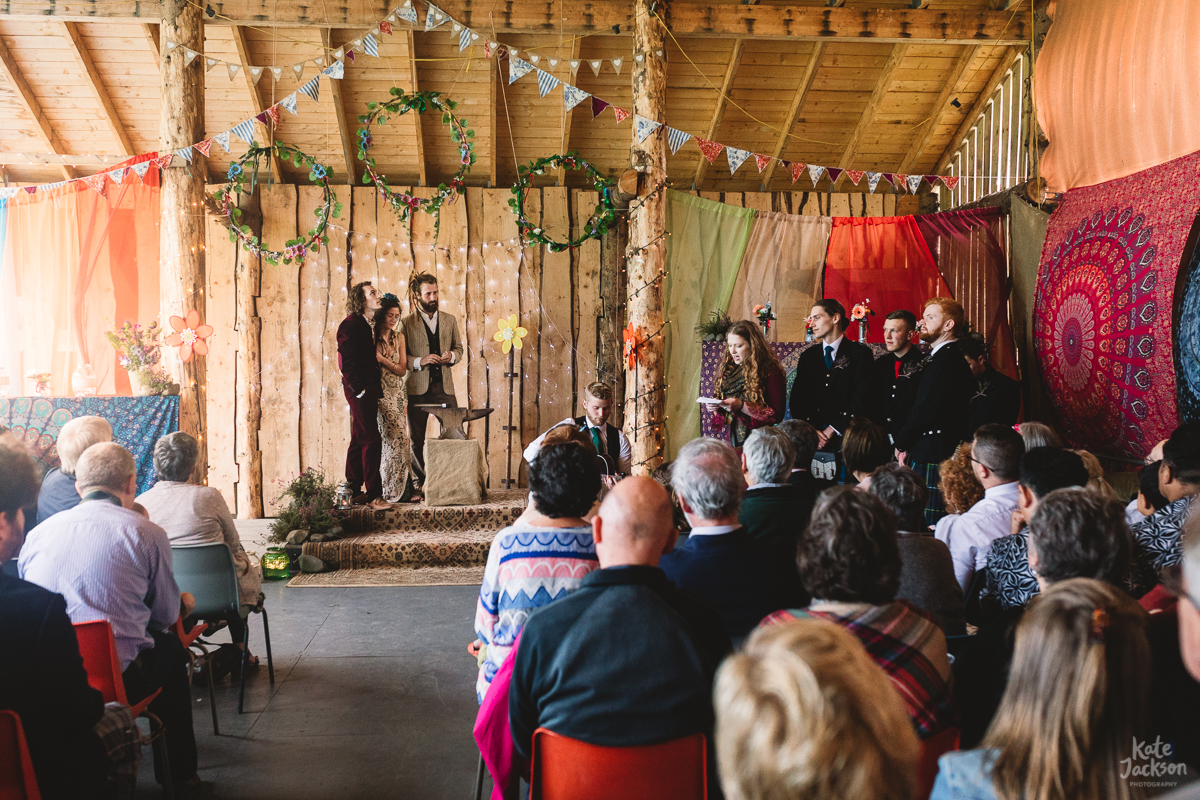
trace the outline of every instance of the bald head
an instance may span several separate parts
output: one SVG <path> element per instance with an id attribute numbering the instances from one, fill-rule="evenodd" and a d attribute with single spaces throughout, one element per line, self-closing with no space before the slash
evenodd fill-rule
<path id="1" fill-rule="evenodd" d="M 626 565 L 656 566 L 660 557 L 673 547 L 677 534 L 673 520 L 673 507 L 667 490 L 650 477 L 634 476 L 620 481 L 609 492 L 592 522 L 598 558 L 602 568 Z"/>

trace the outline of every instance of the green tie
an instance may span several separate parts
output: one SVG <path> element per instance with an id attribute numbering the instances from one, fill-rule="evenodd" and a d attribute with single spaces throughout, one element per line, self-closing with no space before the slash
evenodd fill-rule
<path id="1" fill-rule="evenodd" d="M 597 427 L 589 427 L 590 431 L 597 454 L 603 454 L 604 450 L 601 442 L 601 438 L 599 430 Z"/>

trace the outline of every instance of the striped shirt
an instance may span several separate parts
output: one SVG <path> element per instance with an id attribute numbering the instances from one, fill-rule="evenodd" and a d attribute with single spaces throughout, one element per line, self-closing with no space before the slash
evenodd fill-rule
<path id="1" fill-rule="evenodd" d="M 172 573 L 170 545 L 165 531 L 136 512 L 103 500 L 92 500 L 55 515 L 31 531 L 19 555 L 20 577 L 64 597 L 72 624 L 106 618 L 111 623 L 123 672 L 141 651 L 154 646 L 147 629 L 166 631 L 180 615 L 180 593 Z"/>
<path id="2" fill-rule="evenodd" d="M 477 699 L 481 702 L 494 676 L 504 662 L 530 614 L 578 587 L 585 576 L 599 568 L 591 527 L 555 528 L 536 527 L 519 524 L 500 531 L 491 545 L 477 607 L 474 630 L 485 646 L 477 681 Z"/>

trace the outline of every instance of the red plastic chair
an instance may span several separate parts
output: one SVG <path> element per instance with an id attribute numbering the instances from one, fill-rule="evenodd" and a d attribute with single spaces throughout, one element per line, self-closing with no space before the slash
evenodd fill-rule
<path id="1" fill-rule="evenodd" d="M 918 764 L 917 790 L 914 797 L 920 800 L 926 800 L 931 794 L 938 771 L 938 759 L 944 754 L 958 750 L 960 745 L 960 730 L 956 728 L 947 728 L 921 742 L 921 752 Z"/>
<path id="2" fill-rule="evenodd" d="M 20 719 L 16 713 L 10 710 L 0 710 L 0 800 L 37 800 L 41 798 Z"/>
<path id="3" fill-rule="evenodd" d="M 607 747 L 592 745 L 539 728 L 534 733 L 531 766 L 530 800 L 628 800 L 670 798 L 674 800 L 707 800 L 707 761 L 706 736 L 698 734 L 655 745 L 628 747 Z"/>

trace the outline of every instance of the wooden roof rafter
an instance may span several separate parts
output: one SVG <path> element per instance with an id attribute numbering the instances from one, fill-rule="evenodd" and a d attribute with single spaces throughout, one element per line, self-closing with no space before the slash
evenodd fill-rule
<path id="1" fill-rule="evenodd" d="M 70 49 L 81 69 L 86 83 L 102 110 L 102 115 L 114 137 L 120 154 L 127 157 L 133 157 L 137 152 L 124 125 L 120 119 L 109 94 L 94 63 L 78 23 L 68 21 L 60 23 Z"/>
<path id="2" fill-rule="evenodd" d="M 884 98 L 887 94 L 897 69 L 907 52 L 909 44 L 894 44 L 876 85 L 848 142 L 839 161 L 838 168 L 845 169 L 852 167 L 859 146 L 866 131 L 871 125 Z"/>
<path id="3" fill-rule="evenodd" d="M 352 139 L 342 97 L 341 81 L 331 79 L 329 83 L 344 159 L 344 166 L 346 173 L 346 183 L 352 186 L 356 183 L 357 177 L 355 165 L 355 150 L 352 145 Z M 322 45 L 326 53 L 331 55 L 336 49 L 332 43 L 332 32 L 330 28 L 321 28 Z"/>
<path id="4" fill-rule="evenodd" d="M 263 95 L 259 84 L 251 73 L 249 68 L 254 62 L 250 55 L 244 28 L 240 26 L 232 26 L 233 38 L 238 55 L 240 70 L 245 80 L 250 97 L 254 117 L 262 113 L 269 105 Z M 269 158 L 270 170 L 276 181 L 282 182 L 284 178 L 283 168 L 277 152 L 271 151 Z M 262 137 L 263 145 L 270 145 L 274 140 L 271 129 L 262 121 L 255 119 L 256 134 Z"/>
<path id="5" fill-rule="evenodd" d="M 143 34 L 154 57 L 156 64 L 161 60 L 161 47 L 159 25 L 152 23 L 143 23 L 141 26 Z"/>
<path id="6" fill-rule="evenodd" d="M 713 115 L 704 138 L 710 141 L 715 141 L 719 129 L 723 118 L 731 89 L 739 67 L 744 49 L 744 40 L 736 39 L 734 44 L 719 93 Z M 699 187 L 703 181 L 709 162 L 703 155 L 698 162 L 693 181 L 693 188 Z"/>
<path id="7" fill-rule="evenodd" d="M 422 121 L 422 114 L 414 112 L 410 115 L 413 123 L 418 167 L 418 185 L 423 187 L 428 185 Z M 411 92 L 415 94 L 419 91 L 418 63 L 416 57 L 414 37 L 413 32 L 410 30 L 405 33 L 409 57 Z"/>
<path id="8" fill-rule="evenodd" d="M 951 101 L 959 92 L 962 81 L 969 67 L 982 49 L 982 45 L 966 46 L 955 62 L 941 92 L 933 104 L 931 116 L 918 131 L 914 138 L 913 143 L 901 164 L 898 172 L 906 174 L 910 171 L 922 156 L 935 135 L 943 119 L 950 113 L 949 109 L 953 108 Z"/>
<path id="9" fill-rule="evenodd" d="M 69 152 L 56 133 L 37 100 L 31 88 L 25 79 L 18 64 L 6 44 L 0 39 L 0 71 L 16 91 L 22 105 L 33 119 L 36 132 L 53 154 L 63 155 Z M 59 168 L 63 177 L 69 180 L 76 177 L 75 169 L 61 164 Z"/>
<path id="10" fill-rule="evenodd" d="M 574 107 L 562 111 L 560 146 L 557 152 L 561 154 L 567 153 L 570 148 L 570 137 Z M 572 62 L 580 60 L 580 38 L 574 38 L 571 43 L 568 65 Z M 559 167 L 556 182 L 560 186 L 565 185 L 566 169 Z M 578 70 L 578 64 L 570 67 L 569 83 L 576 84 Z"/>
<path id="11" fill-rule="evenodd" d="M 772 178 L 773 173 L 781 158 L 788 142 L 790 133 L 795 125 L 808 94 L 811 89 L 825 51 L 826 43 L 818 42 L 814 46 L 790 105 L 782 127 L 782 133 L 779 137 L 772 155 L 772 160 L 768 166 L 762 180 L 762 187 L 765 192 Z"/>
<path id="12" fill-rule="evenodd" d="M 970 130 L 976 123 L 995 93 L 1000 84 L 1012 68 L 1017 59 L 1024 51 L 1024 47 L 1009 47 L 1001 57 L 998 65 L 991 77 L 951 139 L 946 149 L 941 156 L 934 171 L 937 174 L 942 174 L 957 151 Z"/>

